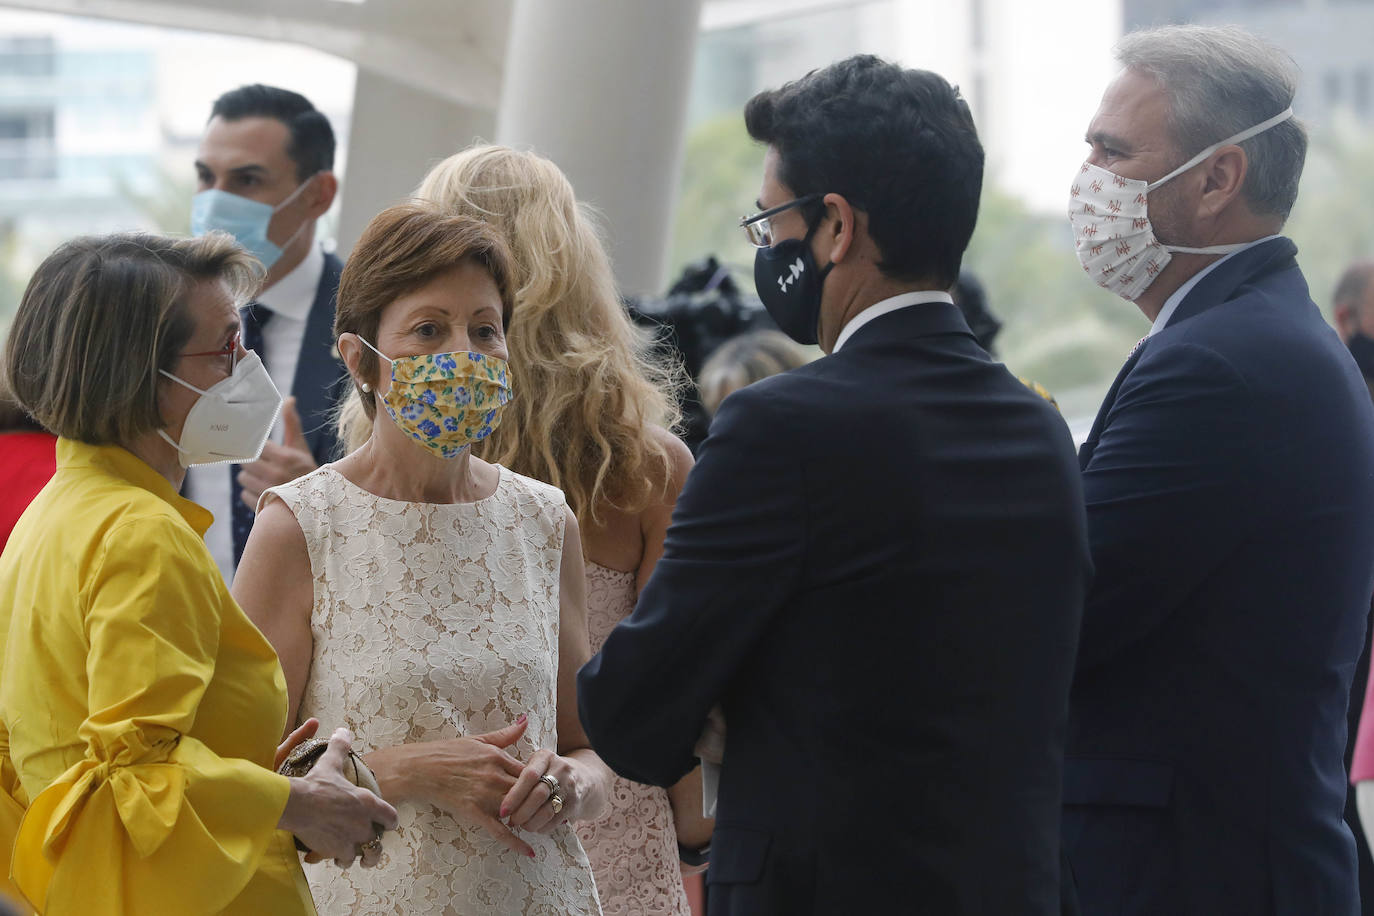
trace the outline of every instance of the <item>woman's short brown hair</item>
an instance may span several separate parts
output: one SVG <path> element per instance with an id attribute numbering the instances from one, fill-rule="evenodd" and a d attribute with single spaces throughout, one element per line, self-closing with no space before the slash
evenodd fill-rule
<path id="1" fill-rule="evenodd" d="M 340 279 L 334 328 L 335 338 L 344 333 L 355 333 L 375 345 L 382 311 L 397 299 L 425 285 L 441 273 L 471 259 L 482 265 L 493 277 L 501 298 L 503 327 L 508 325 L 513 306 L 512 271 L 509 249 L 497 231 L 483 221 L 465 216 L 449 216 L 430 202 L 412 201 L 385 209 L 370 222 L 351 253 Z M 364 378 L 374 378 L 378 367 L 377 356 L 369 349 L 363 348 L 357 374 Z M 367 417 L 374 418 L 376 409 L 373 396 L 358 389 Z"/>
<path id="2" fill-rule="evenodd" d="M 158 406 L 159 369 L 170 371 L 195 328 L 186 312 L 187 297 L 198 281 L 224 281 L 237 302 L 246 299 L 260 283 L 263 268 L 225 233 L 215 232 L 193 239 L 177 239 L 145 233 L 126 233 L 78 238 L 62 245 L 44 260 L 28 283 L 8 335 L 3 363 L 5 383 L 14 398 L 40 425 L 57 435 L 95 445 L 125 444 L 164 426 Z"/>
<path id="3" fill-rule="evenodd" d="M 760 380 L 805 365 L 813 358 L 810 352 L 778 330 L 765 329 L 740 335 L 723 342 L 706 360 L 698 376 L 698 388 L 702 404 L 708 416 L 713 416 L 727 395 Z"/>

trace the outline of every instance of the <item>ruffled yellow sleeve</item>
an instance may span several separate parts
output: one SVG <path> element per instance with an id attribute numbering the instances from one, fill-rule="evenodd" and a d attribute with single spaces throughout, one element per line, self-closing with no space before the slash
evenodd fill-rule
<path id="1" fill-rule="evenodd" d="M 199 703 L 215 673 L 223 596 L 206 566 L 204 549 L 188 528 L 142 520 L 126 524 L 105 539 L 104 554 L 83 594 L 87 637 L 88 714 L 78 733 L 86 745 L 85 757 L 34 798 L 20 826 L 14 850 L 13 877 L 30 901 L 46 914 L 216 913 L 224 909 L 252 879 L 272 838 L 289 793 L 289 780 L 245 759 L 222 758 L 190 735 Z"/>

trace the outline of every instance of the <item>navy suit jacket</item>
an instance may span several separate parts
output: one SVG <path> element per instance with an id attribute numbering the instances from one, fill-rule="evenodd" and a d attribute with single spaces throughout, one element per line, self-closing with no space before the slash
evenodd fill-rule
<path id="1" fill-rule="evenodd" d="M 930 302 L 890 313 L 858 329 L 838 353 L 736 392 L 723 403 L 676 506 L 663 554 L 634 611 L 579 674 L 579 709 L 593 746 L 619 774 L 644 782 L 669 786 L 696 765 L 692 750 L 713 704 L 723 704 L 728 730 L 709 873 L 711 915 L 837 913 L 1058 914 L 1058 812 L 1066 704 L 1089 565 L 1079 477 L 1068 432 L 1058 413 L 980 349 L 954 305 Z"/>
<path id="2" fill-rule="evenodd" d="M 332 413 L 340 399 L 347 393 L 348 375 L 336 348 L 333 330 L 337 292 L 343 265 L 337 256 L 326 252 L 324 269 L 307 321 L 296 370 L 290 393 L 295 396 L 306 440 L 317 464 L 323 464 L 338 457 L 337 433 Z"/>
<path id="3" fill-rule="evenodd" d="M 1214 269 L 1185 297 L 1169 324 L 1126 362 L 1080 452 L 1096 576 L 1086 607 L 1071 705 L 1064 838 L 1084 916 L 1100 914 L 1357 914 L 1355 844 L 1344 822 L 1346 710 L 1350 681 L 1361 652 L 1374 578 L 1374 407 L 1353 360 L 1312 302 L 1290 241 L 1281 237 L 1239 253 Z"/>

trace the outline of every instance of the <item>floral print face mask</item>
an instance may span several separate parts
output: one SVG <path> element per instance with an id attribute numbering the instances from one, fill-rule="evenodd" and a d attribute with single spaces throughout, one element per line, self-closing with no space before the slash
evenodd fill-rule
<path id="1" fill-rule="evenodd" d="M 499 425 L 503 408 L 512 396 L 508 364 L 498 357 L 465 351 L 389 358 L 360 336 L 361 341 L 392 366 L 390 388 L 381 397 L 383 406 L 397 426 L 417 443 L 444 458 L 457 457 L 467 447 L 486 438 Z"/>

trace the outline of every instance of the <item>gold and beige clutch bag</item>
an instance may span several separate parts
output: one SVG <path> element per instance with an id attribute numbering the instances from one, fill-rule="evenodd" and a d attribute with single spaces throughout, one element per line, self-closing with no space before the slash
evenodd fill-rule
<path id="1" fill-rule="evenodd" d="M 291 751 L 278 769 L 279 774 L 290 777 L 303 777 L 309 773 L 328 748 L 328 739 L 315 737 L 305 740 Z M 355 785 L 368 790 L 381 798 L 381 790 L 375 776 L 359 754 L 350 750 L 343 767 L 343 776 Z M 309 848 L 297 838 L 294 842 L 300 851 L 309 852 Z M 376 826 L 379 837 L 383 830 L 380 824 Z"/>

